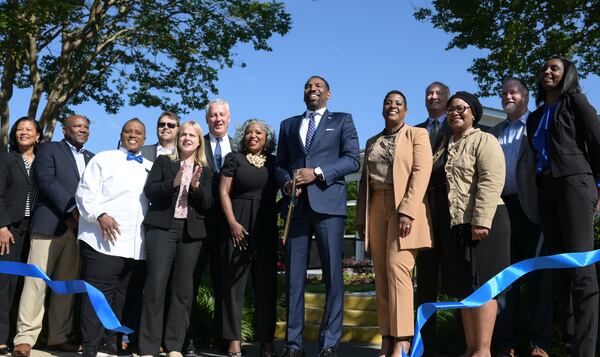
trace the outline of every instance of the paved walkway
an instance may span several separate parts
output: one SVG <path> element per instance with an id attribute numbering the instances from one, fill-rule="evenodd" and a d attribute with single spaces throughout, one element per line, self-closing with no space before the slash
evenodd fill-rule
<path id="1" fill-rule="evenodd" d="M 341 343 L 338 349 L 338 356 L 343 357 L 367 357 L 376 356 L 379 349 L 378 345 L 355 343 Z M 75 353 L 58 353 L 54 351 L 37 350 L 33 349 L 31 357 L 50 357 L 54 356 L 61 357 L 77 357 L 81 355 Z M 307 357 L 314 357 L 318 356 L 318 344 L 314 341 L 305 341 L 305 348 Z M 256 357 L 259 353 L 259 349 L 257 345 L 246 344 L 243 348 L 248 352 L 246 357 Z M 224 356 L 211 349 L 199 349 L 199 357 L 207 357 Z M 275 342 L 277 350 L 281 353 L 283 342 L 281 341 L 277 341 Z"/>

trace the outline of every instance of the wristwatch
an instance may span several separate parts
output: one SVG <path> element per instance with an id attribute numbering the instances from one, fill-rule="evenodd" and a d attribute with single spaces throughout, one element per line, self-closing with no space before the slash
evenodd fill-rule
<path id="1" fill-rule="evenodd" d="M 317 177 L 319 180 L 323 181 L 325 180 L 323 172 L 320 167 L 316 167 L 315 169 L 314 167 L 314 173 Z"/>

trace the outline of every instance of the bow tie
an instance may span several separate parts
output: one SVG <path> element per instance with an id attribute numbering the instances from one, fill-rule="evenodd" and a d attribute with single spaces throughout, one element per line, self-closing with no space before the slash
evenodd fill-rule
<path id="1" fill-rule="evenodd" d="M 137 156 L 128 151 L 127 156 L 127 160 L 129 161 L 134 160 L 141 164 L 142 162 L 143 164 L 143 157 L 144 156 L 140 155 Z"/>

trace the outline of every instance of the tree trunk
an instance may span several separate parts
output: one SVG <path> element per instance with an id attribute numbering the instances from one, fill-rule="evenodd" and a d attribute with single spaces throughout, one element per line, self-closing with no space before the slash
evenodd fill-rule
<path id="1" fill-rule="evenodd" d="M 9 118 L 10 120 L 9 102 L 13 94 L 13 87 L 16 74 L 18 67 L 17 60 L 12 49 L 8 48 L 7 50 L 2 76 L 0 82 L 1 87 L 0 90 L 0 112 L 1 126 L 0 151 L 6 152 L 8 148 L 9 138 Z"/>

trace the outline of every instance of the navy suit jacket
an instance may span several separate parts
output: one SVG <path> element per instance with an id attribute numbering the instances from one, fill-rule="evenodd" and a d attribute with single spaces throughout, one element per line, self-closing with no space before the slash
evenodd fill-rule
<path id="1" fill-rule="evenodd" d="M 324 214 L 335 215 L 346 215 L 346 192 L 344 176 L 359 170 L 359 143 L 357 134 L 351 114 L 346 113 L 330 112 L 326 109 L 319 123 L 308 152 L 305 151 L 300 135 L 300 127 L 304 114 L 288 118 L 281 123 L 277 150 L 276 175 L 279 184 L 282 188 L 292 176 L 292 170 L 300 168 L 314 168 L 319 167 L 323 170 L 324 180 L 318 179 L 313 183 L 305 187 L 310 205 L 313 211 Z"/>
<path id="2" fill-rule="evenodd" d="M 68 211 L 76 206 L 74 198 L 80 178 L 75 159 L 67 142 L 63 141 L 45 143 L 39 146 L 33 165 L 33 169 L 37 182 L 39 193 L 38 201 L 32 217 L 31 228 L 32 233 L 51 236 L 59 236 L 65 233 L 67 228 L 64 222 L 72 214 Z M 94 155 L 85 149 L 84 154 L 86 165 Z"/>

